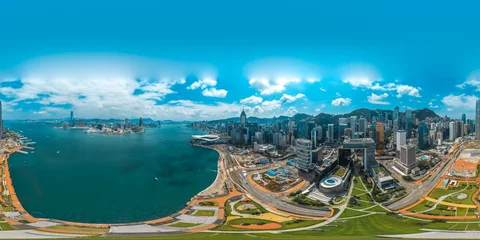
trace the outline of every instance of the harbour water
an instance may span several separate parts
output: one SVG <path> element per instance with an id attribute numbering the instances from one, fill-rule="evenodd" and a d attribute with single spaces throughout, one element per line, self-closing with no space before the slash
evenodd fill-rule
<path id="1" fill-rule="evenodd" d="M 192 134 L 204 134 L 197 130 L 178 125 L 164 125 L 160 128 L 147 129 L 143 134 L 114 135 L 86 134 L 79 130 L 67 129 L 54 129 L 42 124 L 10 123 L 5 126 L 18 131 L 22 130 L 24 135 L 36 142 L 35 151 L 26 155 L 16 153 L 11 155 L 9 162 L 12 179 L 17 195 L 24 208 L 34 217 L 93 223 L 117 223 L 134 222 L 155 219 L 170 215 L 183 208 L 190 198 L 209 186 L 216 177 L 218 153 L 212 150 L 188 145 Z"/>

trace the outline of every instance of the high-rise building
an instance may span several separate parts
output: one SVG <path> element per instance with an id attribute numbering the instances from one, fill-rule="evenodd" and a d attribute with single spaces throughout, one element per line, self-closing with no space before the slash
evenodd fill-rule
<path id="1" fill-rule="evenodd" d="M 455 126 L 456 125 L 455 122 L 451 121 L 449 124 L 449 140 L 454 141 L 456 137 Z"/>
<path id="2" fill-rule="evenodd" d="M 422 122 L 419 123 L 418 130 L 418 144 L 420 149 L 425 150 L 428 148 L 428 131 L 429 133 L 428 127 L 426 123 L 422 121 Z"/>
<path id="3" fill-rule="evenodd" d="M 128 118 L 125 118 L 124 123 L 124 127 L 126 130 L 129 126 L 127 125 L 129 125 L 129 121 Z"/>
<path id="4" fill-rule="evenodd" d="M 328 134 L 327 137 L 329 142 L 333 142 L 334 140 L 334 124 L 328 124 L 327 127 Z"/>
<path id="5" fill-rule="evenodd" d="M 351 116 L 350 119 L 350 127 L 352 130 L 352 132 L 357 132 L 356 122 L 357 118 L 357 116 Z"/>
<path id="6" fill-rule="evenodd" d="M 338 129 L 338 135 L 339 139 L 344 136 L 345 132 L 346 127 L 347 129 L 347 124 L 339 124 Z"/>
<path id="7" fill-rule="evenodd" d="M 465 125 L 466 123 L 466 115 L 464 112 L 462 115 L 462 121 Z"/>
<path id="8" fill-rule="evenodd" d="M 477 99 L 476 102 L 476 113 L 475 130 L 475 136 L 476 140 L 480 140 L 480 99 Z"/>
<path id="9" fill-rule="evenodd" d="M 376 146 L 376 150 L 381 153 L 383 153 L 384 147 L 384 128 L 382 122 L 377 122 L 376 125 L 376 130 L 375 128 L 376 134 L 376 140 L 375 138 Z"/>
<path id="10" fill-rule="evenodd" d="M 242 126 L 245 126 L 246 124 L 246 118 L 247 118 L 245 113 L 243 109 L 240 116 L 240 118 Z"/>
<path id="11" fill-rule="evenodd" d="M 400 160 L 399 164 L 394 164 L 397 166 L 406 173 L 410 173 L 410 170 L 415 166 L 416 160 L 416 150 L 415 146 L 411 145 L 404 145 L 401 147 L 400 156 Z"/>
<path id="12" fill-rule="evenodd" d="M 339 118 L 339 124 L 348 124 L 348 119 L 346 118 L 341 117 L 343 118 Z"/>
<path id="13" fill-rule="evenodd" d="M 469 119 L 467 121 L 468 127 L 468 131 L 469 133 L 473 133 L 475 130 L 475 126 L 473 122 L 473 120 Z"/>
<path id="14" fill-rule="evenodd" d="M 411 110 L 406 110 L 405 113 L 405 128 L 407 136 L 407 139 L 411 137 L 412 127 L 413 121 L 412 117 L 412 113 Z"/>
<path id="15" fill-rule="evenodd" d="M 71 111 L 70 114 L 70 126 L 73 127 L 74 125 L 74 118 L 73 111 Z"/>
<path id="16" fill-rule="evenodd" d="M 142 127 L 143 123 L 143 120 L 141 116 L 139 119 L 139 127 Z"/>
<path id="17" fill-rule="evenodd" d="M 400 151 L 402 146 L 405 144 L 406 144 L 406 132 L 402 130 L 400 130 L 396 132 L 396 148 L 399 152 Z"/>
<path id="18" fill-rule="evenodd" d="M 311 170 L 313 166 L 312 164 L 311 153 L 312 148 L 311 141 L 307 139 L 302 139 L 300 138 L 296 140 L 296 152 L 297 150 L 296 167 L 300 170 L 307 171 L 307 172 Z"/>
<path id="19" fill-rule="evenodd" d="M 363 137 L 367 137 L 367 122 L 365 118 L 360 118 L 358 122 L 359 127 L 358 132 L 362 132 L 363 133 Z M 354 132 L 353 130 L 352 128 L 352 132 Z"/>

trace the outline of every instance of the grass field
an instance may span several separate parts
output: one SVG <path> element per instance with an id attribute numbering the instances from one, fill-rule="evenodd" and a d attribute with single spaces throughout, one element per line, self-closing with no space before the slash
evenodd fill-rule
<path id="1" fill-rule="evenodd" d="M 187 228 L 201 225 L 202 224 L 193 223 L 178 222 L 168 225 L 169 226 L 183 228 Z"/>
<path id="2" fill-rule="evenodd" d="M 269 212 L 265 209 L 259 204 L 251 200 L 247 201 L 240 201 L 236 203 L 235 203 L 234 207 L 235 209 L 238 213 L 247 214 L 254 214 L 258 212 L 261 213 L 265 213 Z M 239 207 L 245 204 L 250 204 L 255 206 L 257 208 L 251 209 L 239 210 Z"/>
<path id="3" fill-rule="evenodd" d="M 425 200 L 423 202 L 408 210 L 411 212 L 416 212 L 416 213 L 424 211 L 430 209 L 434 204 L 435 203 Z"/>
<path id="4" fill-rule="evenodd" d="M 8 223 L 6 222 L 0 222 L 0 231 L 11 230 L 15 230 L 15 228 Z"/>
<path id="5" fill-rule="evenodd" d="M 359 216 L 365 215 L 370 213 L 368 212 L 363 212 L 349 209 L 345 209 L 345 210 L 340 217 L 341 218 L 345 218 Z"/>
<path id="6" fill-rule="evenodd" d="M 197 216 L 213 216 L 215 215 L 215 211 L 203 210 L 198 210 L 192 215 Z"/>

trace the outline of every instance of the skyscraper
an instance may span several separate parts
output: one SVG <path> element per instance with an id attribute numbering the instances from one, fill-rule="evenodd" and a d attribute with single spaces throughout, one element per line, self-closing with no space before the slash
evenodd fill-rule
<path id="1" fill-rule="evenodd" d="M 413 121 L 412 117 L 412 113 L 411 110 L 406 110 L 405 113 L 405 128 L 407 136 L 407 139 L 411 137 L 412 125 Z"/>
<path id="2" fill-rule="evenodd" d="M 480 140 L 480 99 L 477 99 L 476 104 L 476 113 L 475 130 L 475 136 L 476 140 Z"/>
<path id="3" fill-rule="evenodd" d="M 329 142 L 333 142 L 334 140 L 334 124 L 328 124 L 327 129 L 328 129 L 328 133 L 327 137 Z"/>
<path id="4" fill-rule="evenodd" d="M 464 112 L 462 115 L 462 121 L 465 125 L 466 123 L 466 115 Z"/>
<path id="5" fill-rule="evenodd" d="M 296 140 L 296 150 L 297 156 L 296 163 L 296 167 L 301 170 L 306 171 L 310 171 L 313 166 L 312 164 L 311 157 L 311 152 L 312 148 L 311 141 L 307 139 L 301 139 L 301 138 Z"/>
<path id="6" fill-rule="evenodd" d="M 344 136 L 345 129 L 347 128 L 347 124 L 339 124 L 338 129 L 338 135 L 339 139 Z"/>
<path id="7" fill-rule="evenodd" d="M 384 127 L 382 123 L 383 122 L 377 122 L 376 125 L 376 130 L 375 128 L 376 136 L 375 140 L 376 144 L 376 148 L 378 152 L 382 153 L 384 148 L 383 146 L 384 144 Z"/>
<path id="8" fill-rule="evenodd" d="M 406 132 L 402 130 L 396 132 L 396 148 L 399 152 L 401 149 L 402 145 L 406 144 Z"/>
<path id="9" fill-rule="evenodd" d="M 449 124 L 449 140 L 454 141 L 456 137 L 455 128 L 455 122 L 451 121 Z M 478 105 L 478 100 L 477 102 L 477 107 Z M 477 135 L 477 132 L 476 133 Z"/>
<path id="10" fill-rule="evenodd" d="M 422 122 L 419 123 L 418 130 L 418 144 L 420 149 L 424 150 L 428 148 L 428 127 L 426 123 L 422 121 Z"/>
<path id="11" fill-rule="evenodd" d="M 246 115 L 243 109 L 240 116 L 240 118 L 242 126 L 245 126 L 246 122 Z"/>
<path id="12" fill-rule="evenodd" d="M 358 122 L 359 127 L 358 132 L 362 132 L 363 134 L 363 138 L 367 137 L 367 122 L 365 118 L 360 118 Z M 353 128 L 352 131 L 353 133 Z"/>
<path id="13" fill-rule="evenodd" d="M 351 116 L 350 119 L 350 127 L 352 130 L 352 132 L 356 132 L 357 131 L 356 124 L 357 116 Z"/>
<path id="14" fill-rule="evenodd" d="M 142 127 L 143 123 L 143 120 L 140 116 L 139 121 L 139 127 Z"/>
<path id="15" fill-rule="evenodd" d="M 70 114 L 70 126 L 73 127 L 74 125 L 74 118 L 73 111 L 71 111 Z"/>

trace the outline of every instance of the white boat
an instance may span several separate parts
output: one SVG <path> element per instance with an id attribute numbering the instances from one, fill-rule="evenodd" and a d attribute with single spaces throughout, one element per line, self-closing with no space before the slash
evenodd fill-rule
<path id="1" fill-rule="evenodd" d="M 57 154 L 61 152 L 59 151 L 57 151 Z"/>
<path id="2" fill-rule="evenodd" d="M 156 177 L 153 179 L 156 181 L 158 181 L 158 178 Z"/>

